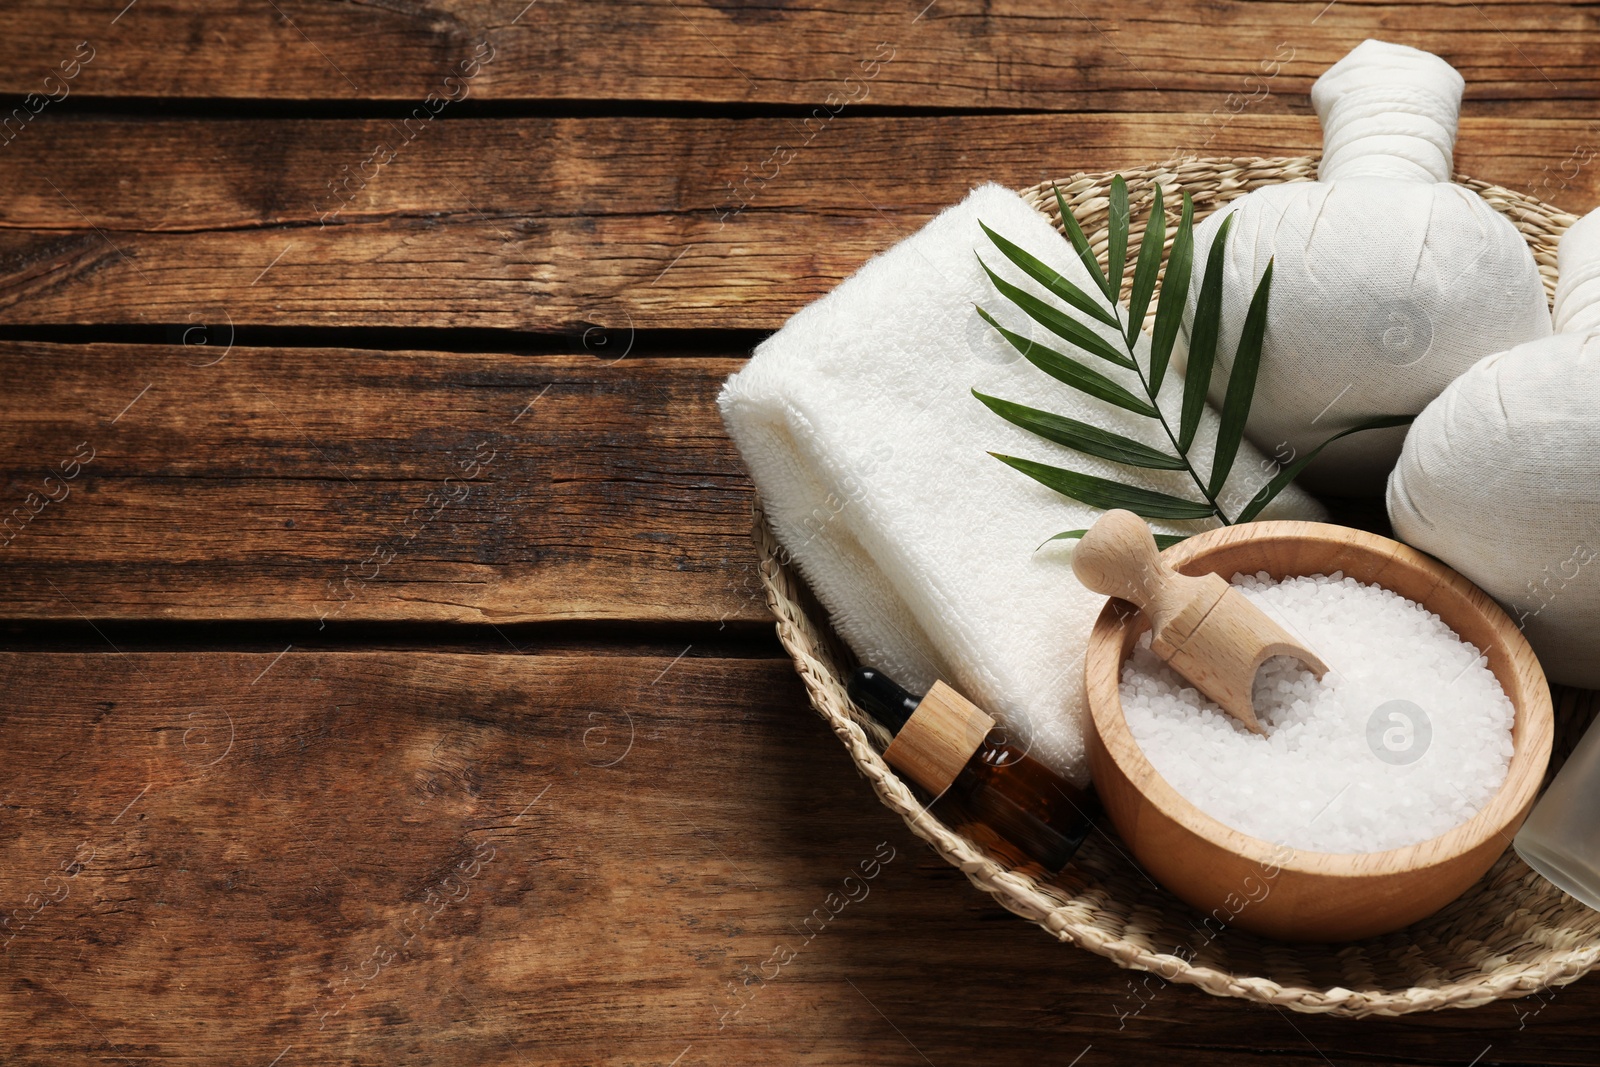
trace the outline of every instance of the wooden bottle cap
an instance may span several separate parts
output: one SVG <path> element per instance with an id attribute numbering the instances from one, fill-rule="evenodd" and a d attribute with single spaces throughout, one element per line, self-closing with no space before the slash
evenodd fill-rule
<path id="1" fill-rule="evenodd" d="M 995 725 L 995 720 L 943 682 L 935 682 L 885 751 L 885 760 L 917 784 L 937 796 L 945 791 L 971 759 Z"/>

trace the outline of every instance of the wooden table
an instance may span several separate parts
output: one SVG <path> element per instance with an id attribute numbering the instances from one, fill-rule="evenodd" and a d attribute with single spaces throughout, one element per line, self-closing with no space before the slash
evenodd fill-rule
<path id="1" fill-rule="evenodd" d="M 1544 998 L 1382 1022 L 1295 1016 L 1171 987 L 1130 1016 L 1128 974 L 1001 911 L 918 843 L 876 800 L 807 706 L 761 600 L 748 532 L 751 488 L 714 412 L 715 391 L 759 337 L 969 188 L 1199 154 L 1303 154 L 1319 147 L 1309 81 L 1366 35 L 1436 50 L 1468 78 L 1458 167 L 1582 212 L 1597 201 L 1593 10 L 1543 3 L 1018 4 L 507 0 L 132 0 L 16 0 L 0 10 L 0 149 L 0 452 L 5 472 L 3 793 L 1 1063 L 695 1064 L 1600 1063 L 1593 1031 L 1600 984 L 1588 979 Z M 879 865 L 869 891 L 807 942 L 798 927 L 864 861 Z M 775 979 L 760 974 L 777 947 L 804 945 Z"/>

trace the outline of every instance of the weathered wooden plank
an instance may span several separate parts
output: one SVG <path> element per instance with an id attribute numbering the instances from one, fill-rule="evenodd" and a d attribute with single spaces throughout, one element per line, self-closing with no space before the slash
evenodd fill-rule
<path id="1" fill-rule="evenodd" d="M 838 100 L 909 106 L 1121 110 L 1209 110 L 1236 93 L 1277 111 L 1291 110 L 1313 78 L 1362 39 L 1374 35 L 1438 51 L 1464 71 L 1472 97 L 1526 108 L 1530 101 L 1593 100 L 1600 92 L 1591 59 L 1600 42 L 1583 9 L 1549 3 L 1270 3 L 1133 0 L 1111 9 L 1067 6 L 1047 11 L 1019 1 L 909 0 L 900 3 L 635 0 L 602 6 L 515 0 L 455 0 L 430 4 L 228 0 L 199 6 L 149 0 L 22 0 L 0 9 L 0 86 L 8 92 L 150 97 L 421 100 L 430 93 L 502 100 L 669 100 L 822 105 Z M 87 39 L 92 59 L 68 80 L 46 83 Z M 465 83 L 445 84 L 463 61 L 480 53 L 493 56 Z"/>
<path id="2" fill-rule="evenodd" d="M 0 584 L 7 592 L 3 618 L 69 621 L 267 621 L 302 624 L 311 637 L 325 622 L 442 622 L 503 625 L 571 620 L 762 624 L 769 619 L 748 534 L 752 494 L 742 462 L 722 429 L 713 401 L 723 379 L 742 364 L 740 357 L 624 357 L 632 337 L 594 335 L 591 354 L 537 356 L 228 347 L 225 323 L 189 327 L 190 345 L 65 345 L 0 341 Z M 1383 508 L 1335 501 L 1339 521 L 1385 532 Z"/>
<path id="3" fill-rule="evenodd" d="M 0 323 L 221 322 L 326 326 L 477 326 L 549 331 L 727 327 L 770 329 L 975 185 L 990 180 L 1020 188 L 1052 175 L 1160 161 L 1181 153 L 1284 155 L 1316 150 L 1319 135 L 1312 117 L 1245 114 L 1228 122 L 1209 116 L 844 117 L 810 128 L 801 120 L 466 120 L 434 123 L 411 142 L 392 121 L 65 121 L 41 127 L 0 154 L 0 174 L 10 194 L 0 211 Z M 1582 210 L 1600 198 L 1600 176 L 1582 152 L 1593 140 L 1582 120 L 1467 122 L 1457 158 L 1463 171 Z"/>
<path id="4" fill-rule="evenodd" d="M 512 1064 L 877 1064 L 1071 1062 L 1086 1067 L 1195 1055 L 1222 1065 L 1341 1062 L 1454 1063 L 1540 1064 L 1593 1064 L 1592 1020 L 1600 985 L 1586 979 L 1539 1002 L 1366 1023 L 1292 1016 L 1166 986 L 1131 1016 L 1128 974 L 1001 911 L 918 843 L 874 798 L 805 701 L 788 661 L 703 659 L 694 651 L 591 657 L 352 653 L 0 654 L 0 774 L 6 783 L 0 853 L 5 959 L 0 996 L 0 1055 L 7 1063 Z M 856 897 L 824 923 L 803 924 L 844 890 Z"/>
<path id="5" fill-rule="evenodd" d="M 749 483 L 714 410 L 715 391 L 738 359 L 478 355 L 226 348 L 224 330 L 212 330 L 210 346 L 0 344 L 0 448 L 4 513 L 0 521 L 0 579 L 8 618 L 299 620 L 315 633 L 321 620 L 400 620 L 502 623 L 579 619 L 719 622 L 767 619 L 752 565 Z"/>

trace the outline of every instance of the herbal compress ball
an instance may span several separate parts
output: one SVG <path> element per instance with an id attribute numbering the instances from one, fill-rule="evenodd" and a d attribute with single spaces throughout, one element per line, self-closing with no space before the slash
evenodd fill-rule
<path id="1" fill-rule="evenodd" d="M 1474 193 L 1449 181 L 1463 79 L 1447 62 L 1417 49 L 1368 39 L 1319 78 L 1310 94 L 1326 138 L 1317 182 L 1267 186 L 1244 196 L 1196 227 L 1195 262 L 1199 273 L 1223 216 L 1235 216 L 1226 251 L 1222 325 L 1210 400 L 1220 404 L 1249 301 L 1267 263 L 1275 258 L 1267 331 L 1247 436 L 1285 465 L 1337 432 L 1374 416 L 1415 414 L 1478 359 L 1551 332 L 1544 292 L 1531 252 L 1514 226 Z M 1354 434 L 1329 446 L 1300 479 L 1309 489 L 1339 495 L 1377 495 L 1400 450 L 1405 427 Z M 1188 321 L 1192 322 L 1197 283 L 1191 291 Z"/>
<path id="2" fill-rule="evenodd" d="M 1551 681 L 1587 688 L 1600 687 L 1600 213 L 1591 213 L 1565 233 L 1559 249 L 1555 322 L 1558 334 L 1485 358 L 1449 386 L 1415 421 L 1388 486 L 1388 511 L 1398 538 L 1447 562 L 1498 600 L 1521 626 Z"/>

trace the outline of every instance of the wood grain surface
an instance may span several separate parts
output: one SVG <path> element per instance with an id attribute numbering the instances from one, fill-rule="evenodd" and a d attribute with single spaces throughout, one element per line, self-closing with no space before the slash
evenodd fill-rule
<path id="1" fill-rule="evenodd" d="M 74 81 L 75 91 L 96 96 L 413 101 L 444 88 L 446 73 L 489 41 L 495 56 L 470 83 L 471 95 L 490 100 L 665 101 L 817 106 L 835 92 L 842 99 L 896 107 L 1208 111 L 1278 62 L 1283 83 L 1274 110 L 1303 109 L 1310 80 L 1375 31 L 1438 53 L 1463 70 L 1472 98 L 1506 103 L 1508 111 L 1571 114 L 1571 102 L 1595 98 L 1600 86 L 1592 61 L 1600 36 L 1586 7 L 1514 0 L 1480 4 L 1133 0 L 1110 9 L 1067 3 L 1046 11 L 1020 1 L 918 0 L 823 2 L 635 0 L 596 8 L 557 0 L 394 0 L 356 3 L 226 0 L 203 5 L 143 0 L 21 0 L 0 11 L 0 69 L 10 92 L 31 92 L 87 39 L 95 56 Z"/>
<path id="2" fill-rule="evenodd" d="M 769 619 L 754 576 L 749 481 L 715 414 L 715 390 L 740 361 L 730 358 L 484 354 L 230 347 L 225 322 L 185 326 L 191 345 L 0 343 L 7 387 L 0 394 L 0 439 L 10 524 L 0 526 L 0 564 L 10 617 L 39 619 L 292 620 L 310 624 L 367 620 L 504 624 L 566 620 L 745 622 Z M 76 456 L 90 457 L 73 479 L 46 480 Z"/>
<path id="3" fill-rule="evenodd" d="M 1357 1022 L 1285 1014 L 1172 987 L 1055 941 L 981 896 L 883 809 L 812 712 L 770 628 L 748 537 L 750 485 L 714 411 L 717 387 L 767 331 L 984 180 L 1008 185 L 1194 155 L 1299 155 L 1320 145 L 1306 90 L 1323 68 L 1368 35 L 1437 50 L 1468 78 L 1458 169 L 1581 212 L 1599 202 L 1594 11 L 1555 3 L 1135 2 L 1115 7 L 959 2 L 421 0 L 16 0 L 0 17 L 0 694 L 0 1064 L 938 1064 L 1596 1064 L 1597 982 L 1470 1011 Z M 1339 512 L 1361 526 L 1384 522 L 1370 504 Z"/>
<path id="4" fill-rule="evenodd" d="M 1585 983 L 1534 1002 L 1391 1021 L 1345 1021 L 1280 1015 L 1132 976 L 1001 911 L 923 847 L 850 770 L 783 660 L 702 658 L 694 649 L 618 650 L 591 656 L 316 653 L 0 654 L 0 683 L 11 697 L 0 740 L 8 755 L 0 898 L 9 919 L 0 1020 L 8 1064 L 105 1063 L 528 1063 L 1072 1063 L 1189 1056 L 1206 1063 L 1329 1062 L 1466 1063 L 1492 1044 L 1496 1063 L 1590 1064 L 1593 999 Z"/>
<path id="5" fill-rule="evenodd" d="M 395 121 L 130 121 L 49 116 L 0 151 L 14 176 L 0 228 L 0 324 L 229 322 L 280 326 L 475 327 L 552 332 L 727 328 L 771 329 L 979 183 L 993 181 L 1017 188 L 1080 171 L 1157 162 L 1188 154 L 1302 155 L 1316 152 L 1321 139 L 1312 116 L 1038 115 L 856 118 L 844 113 L 825 124 L 798 119 L 440 120 L 411 132 Z M 1468 119 L 1456 161 L 1462 172 L 1581 211 L 1600 197 L 1597 171 L 1574 161 L 1600 155 L 1600 133 L 1583 120 Z"/>

